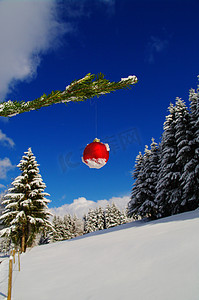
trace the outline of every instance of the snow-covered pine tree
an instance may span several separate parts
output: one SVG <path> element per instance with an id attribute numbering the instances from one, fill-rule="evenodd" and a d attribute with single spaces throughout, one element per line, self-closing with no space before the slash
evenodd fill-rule
<path id="1" fill-rule="evenodd" d="M 160 146 L 160 161 L 158 177 L 157 185 L 156 196 L 155 200 L 158 212 L 156 217 L 165 217 L 171 215 L 173 211 L 172 210 L 173 208 L 172 203 L 175 203 L 181 196 L 181 192 L 179 188 L 180 184 L 179 182 L 181 174 L 180 174 L 178 166 L 176 164 L 177 149 L 176 136 L 176 107 L 172 104 L 170 104 L 169 109 L 170 115 L 166 116 L 166 120 L 164 124 L 164 130 L 161 141 Z"/>
<path id="2" fill-rule="evenodd" d="M 141 206 L 139 207 L 138 212 L 138 216 L 145 217 L 149 217 L 153 219 L 155 219 L 157 215 L 155 200 L 157 182 L 158 170 L 159 159 L 157 143 L 156 144 L 153 138 L 152 139 L 151 147 L 150 151 L 147 146 L 145 149 L 144 160 L 143 168 L 144 176 L 145 177 L 142 189 L 142 198 L 143 202 Z"/>
<path id="3" fill-rule="evenodd" d="M 77 215 L 72 216 L 69 214 L 65 216 L 64 217 L 65 231 L 65 235 L 66 239 L 70 239 L 75 237 L 79 235 L 78 232 L 79 231 L 78 227 L 79 221 L 77 217 L 75 216 Z"/>
<path id="4" fill-rule="evenodd" d="M 73 221 L 73 227 L 72 227 L 73 229 L 72 234 L 73 232 L 73 237 L 76 237 L 83 234 L 82 229 L 82 224 L 81 220 L 77 218 L 78 217 L 74 214 L 72 219 Z"/>
<path id="5" fill-rule="evenodd" d="M 112 214 L 114 217 L 116 226 L 123 224 L 127 222 L 126 215 L 116 206 L 114 202 L 113 202 L 111 206 Z"/>
<path id="6" fill-rule="evenodd" d="M 76 217 L 78 216 L 74 215 L 73 217 L 74 225 L 74 229 L 75 229 L 74 233 L 74 237 L 76 237 L 80 236 L 84 234 L 84 223 L 82 219 Z"/>
<path id="7" fill-rule="evenodd" d="M 104 209 L 103 211 L 102 207 L 98 207 L 96 210 L 97 218 L 97 226 L 98 230 L 102 230 L 105 229 L 105 220 Z"/>
<path id="8" fill-rule="evenodd" d="M 112 205 L 108 204 L 105 209 L 104 211 L 101 206 L 95 209 L 90 209 L 87 215 L 84 215 L 83 219 L 84 223 L 84 233 L 87 233 L 99 230 L 101 230 L 116 226 L 127 222 L 127 218 L 125 214 L 118 209 L 114 203 L 110 204 Z"/>
<path id="9" fill-rule="evenodd" d="M 63 240 L 68 239 L 70 239 L 74 237 L 75 236 L 74 233 L 74 226 L 73 222 L 74 223 L 70 214 L 68 214 L 63 217 L 63 231 L 62 238 Z"/>
<path id="10" fill-rule="evenodd" d="M 2 197 L 0 197 L 0 218 L 4 210 L 4 206 L 2 204 Z M 1 219 L 0 222 L 0 231 L 3 227 L 3 223 Z"/>
<path id="11" fill-rule="evenodd" d="M 191 123 L 192 129 L 194 133 L 194 136 L 196 140 L 198 148 L 197 146 L 197 150 L 199 147 L 198 142 L 199 144 L 199 84 L 197 90 L 193 89 L 190 90 L 189 98 L 191 111 Z M 199 79 L 199 74 L 198 76 L 198 81 Z"/>
<path id="12" fill-rule="evenodd" d="M 149 150 L 147 144 L 145 147 L 145 152 L 143 157 L 139 154 L 136 165 L 134 178 L 136 178 L 136 180 L 133 187 L 132 192 L 131 200 L 128 205 L 128 215 L 129 217 L 133 216 L 136 219 L 147 217 L 155 218 L 156 212 L 154 199 L 155 197 L 157 178 L 156 179 L 157 171 L 156 172 L 157 165 L 154 169 L 154 164 L 158 162 L 157 145 L 152 139 L 151 149 Z"/>
<path id="13" fill-rule="evenodd" d="M 62 218 L 59 216 L 54 216 L 53 221 L 54 232 L 53 230 L 51 233 L 51 241 L 54 242 L 58 241 L 71 239 L 75 237 L 83 234 L 82 222 L 74 215 L 73 218 L 69 213 Z"/>
<path id="14" fill-rule="evenodd" d="M 1 192 L 0 197 L 0 217 L 2 216 L 3 212 L 5 209 L 5 205 L 3 205 L 4 197 L 6 193 L 6 191 L 2 191 L 4 192 Z M 3 221 L 4 220 L 0 219 L 0 230 L 4 227 L 3 222 Z"/>
<path id="15" fill-rule="evenodd" d="M 164 125 L 164 131 L 162 140 L 161 145 L 161 157 L 160 170 L 157 187 L 157 193 L 156 198 L 159 209 L 160 216 L 165 216 L 174 214 L 182 212 L 187 210 L 187 202 L 185 196 L 183 192 L 185 175 L 184 171 L 186 163 L 191 160 L 191 146 L 193 138 L 190 123 L 190 115 L 184 101 L 179 98 L 176 98 L 175 106 L 171 105 L 169 109 L 170 109 L 170 115 L 168 116 Z"/>
<path id="16" fill-rule="evenodd" d="M 149 183 L 148 181 L 150 180 L 148 174 L 149 169 L 150 165 L 149 160 L 151 153 L 150 149 L 149 151 L 147 144 L 145 147 L 143 159 L 142 177 L 142 183 L 140 187 L 140 201 L 141 205 L 138 208 L 137 215 L 142 217 L 148 217 L 146 210 L 149 205 L 149 201 L 148 199 L 151 195 L 150 196 Z"/>
<path id="17" fill-rule="evenodd" d="M 0 237 L 0 253 L 8 254 L 9 252 L 9 251 L 13 245 L 12 246 L 10 237 Z M 5 208 L 2 203 L 3 199 L 3 197 L 4 193 L 1 193 L 0 198 L 0 216 L 2 216 L 2 214 Z M 4 226 L 3 227 L 3 222 L 4 221 L 0 220 L 0 230 L 2 230 Z"/>
<path id="18" fill-rule="evenodd" d="M 92 209 L 89 209 L 88 213 L 85 219 L 85 224 L 84 229 L 85 227 L 85 233 L 93 232 L 98 230 L 97 221 L 97 217 L 96 210 Z"/>
<path id="19" fill-rule="evenodd" d="M 105 212 L 105 227 L 108 228 L 114 227 L 120 225 L 120 212 L 119 210 L 114 203 L 114 201 L 110 206 L 109 203 L 106 207 Z"/>
<path id="20" fill-rule="evenodd" d="M 63 240 L 64 228 L 63 221 L 61 217 L 59 216 L 54 215 L 52 223 L 53 225 L 53 229 L 55 230 L 51 231 L 51 241 L 54 242 Z"/>
<path id="21" fill-rule="evenodd" d="M 197 90 L 191 89 L 189 94 L 190 108 L 191 112 L 190 114 L 190 118 L 191 130 L 194 138 L 190 142 L 190 148 L 189 155 L 184 167 L 184 171 L 181 177 L 182 184 L 183 190 L 183 200 L 185 203 L 186 210 L 191 210 L 196 209 L 199 205 L 199 84 Z M 199 75 L 198 78 L 199 80 Z"/>
<path id="22" fill-rule="evenodd" d="M 4 238 L 0 238 L 0 253 L 4 253 L 4 254 L 8 255 L 10 251 L 13 247 L 12 242 L 11 244 L 11 239 L 8 237 L 2 237 Z"/>
<path id="23" fill-rule="evenodd" d="M 186 193 L 183 191 L 186 179 L 184 176 L 185 165 L 192 160 L 192 156 L 193 154 L 191 150 L 191 146 L 193 143 L 193 133 L 191 129 L 190 114 L 186 105 L 184 101 L 179 98 L 176 98 L 176 119 L 175 128 L 176 132 L 175 134 L 177 147 L 176 164 L 176 168 L 180 174 L 178 188 L 177 195 L 171 204 L 172 208 L 172 214 L 183 212 L 189 210 L 187 201 L 186 197 Z"/>
<path id="24" fill-rule="evenodd" d="M 134 169 L 133 174 L 133 178 L 135 181 L 133 185 L 131 197 L 131 199 L 128 204 L 127 207 L 127 215 L 129 218 L 134 217 L 135 219 L 138 218 L 137 212 L 138 208 L 143 204 L 142 200 L 140 196 L 141 187 L 143 183 L 143 178 L 142 180 L 143 175 L 142 168 L 143 170 L 143 165 L 144 161 L 143 156 L 141 152 L 137 155 Z"/>
<path id="25" fill-rule="evenodd" d="M 86 234 L 87 232 L 87 216 L 85 213 L 82 219 L 83 223 L 83 234 Z"/>
<path id="26" fill-rule="evenodd" d="M 120 225 L 120 212 L 116 206 L 114 202 L 111 205 L 110 209 L 109 220 L 109 227 L 114 227 Z M 108 226 L 107 227 L 108 229 Z"/>
<path id="27" fill-rule="evenodd" d="M 125 210 L 120 211 L 121 214 L 120 215 L 120 223 L 121 225 L 124 224 L 128 223 L 128 220 Z"/>
<path id="28" fill-rule="evenodd" d="M 15 246 L 19 246 L 22 252 L 25 252 L 27 247 L 32 245 L 37 233 L 45 227 L 53 227 L 49 220 L 50 213 L 47 206 L 50 201 L 44 197 L 50 194 L 43 192 L 46 187 L 41 177 L 36 159 L 32 152 L 31 148 L 29 148 L 18 165 L 18 166 L 21 171 L 21 175 L 16 178 L 12 183 L 12 187 L 8 189 L 8 193 L 4 197 L 3 205 L 5 205 L 5 209 L 1 217 L 5 228 L 1 230 L 1 236 L 10 236 Z"/>
<path id="29" fill-rule="evenodd" d="M 117 224 L 116 226 L 119 225 L 127 223 L 127 218 L 126 214 L 122 209 L 122 211 L 114 204 L 116 203 L 112 203 L 112 205 L 113 213 L 114 213 L 116 218 Z"/>
<path id="30" fill-rule="evenodd" d="M 105 227 L 106 229 L 112 227 L 111 224 L 114 223 L 110 220 L 111 212 L 111 206 L 108 204 L 105 209 L 104 211 L 105 219 Z"/>
<path id="31" fill-rule="evenodd" d="M 150 185 L 151 198 L 150 200 L 148 213 L 151 218 L 153 219 L 157 218 L 157 210 L 155 201 L 157 184 L 158 178 L 159 166 L 160 162 L 159 151 L 159 147 L 155 141 L 153 137 L 152 139 L 152 142 L 150 146 L 151 148 L 151 152 L 149 160 L 150 172 L 150 180 L 149 187 Z"/>
<path id="32" fill-rule="evenodd" d="M 38 236 L 38 245 L 40 245 L 49 244 L 52 239 L 53 232 L 52 230 L 48 230 L 44 229 Z"/>

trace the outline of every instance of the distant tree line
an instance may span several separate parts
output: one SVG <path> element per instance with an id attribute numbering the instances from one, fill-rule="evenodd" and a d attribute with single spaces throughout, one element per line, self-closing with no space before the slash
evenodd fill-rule
<path id="1" fill-rule="evenodd" d="M 190 109 L 188 109 L 184 101 L 176 97 L 176 103 L 169 106 L 169 114 L 166 118 L 163 129 L 164 129 L 160 143 L 158 146 L 153 139 L 149 150 L 147 145 L 143 154 L 140 152 L 136 159 L 133 177 L 135 180 L 132 190 L 131 198 L 127 208 L 127 215 L 136 219 L 141 218 L 149 217 L 153 219 L 169 216 L 175 214 L 193 210 L 199 207 L 199 85 L 197 90 L 191 89 L 189 95 Z"/>
<path id="2" fill-rule="evenodd" d="M 84 215 L 83 219 L 80 219 L 75 216 L 68 214 L 62 217 L 54 215 L 52 221 L 52 226 L 47 228 L 43 228 L 35 237 L 34 242 L 31 246 L 46 244 L 55 242 L 59 241 L 68 240 L 88 233 L 113 227 L 129 222 L 125 212 L 121 211 L 114 203 L 107 205 L 105 209 L 101 207 L 94 209 L 90 209 L 87 214 Z M 8 253 L 10 249 L 16 246 L 13 242 L 10 236 L 6 236 L 0 239 L 0 252 Z"/>
<path id="3" fill-rule="evenodd" d="M 110 205 L 108 204 L 105 209 L 99 207 L 94 210 L 89 210 L 88 214 L 84 216 L 83 221 L 84 219 L 84 233 L 94 232 L 94 231 L 106 229 L 127 223 L 128 221 L 126 214 L 122 211 L 113 203 Z"/>
<path id="4" fill-rule="evenodd" d="M 68 214 L 63 217 L 63 218 L 59 216 L 54 215 L 52 223 L 53 225 L 54 230 L 51 230 L 48 234 L 48 242 L 54 242 L 58 241 L 71 239 L 74 238 L 83 234 L 83 227 L 82 220 L 77 218 L 74 214 L 74 216 L 72 216 L 69 214 Z M 42 243 L 41 239 L 40 241 L 40 245 Z"/>
<path id="5" fill-rule="evenodd" d="M 121 211 L 113 202 L 110 206 L 109 203 L 104 210 L 101 206 L 95 209 L 89 209 L 88 213 L 84 215 L 83 219 L 79 219 L 75 216 L 68 214 L 63 217 L 58 216 L 54 215 L 52 222 L 54 230 L 51 230 L 42 232 L 39 240 L 39 244 L 43 244 L 47 243 L 54 242 L 71 239 L 76 237 L 82 235 L 100 230 L 106 229 L 120 225 L 128 222 L 129 221 L 125 213 Z"/>

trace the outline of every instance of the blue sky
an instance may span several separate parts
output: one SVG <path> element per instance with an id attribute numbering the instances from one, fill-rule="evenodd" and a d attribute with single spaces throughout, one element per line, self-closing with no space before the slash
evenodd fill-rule
<path id="1" fill-rule="evenodd" d="M 56 207 L 71 203 L 76 199 L 83 197 L 88 200 L 95 201 L 117 197 L 122 199 L 130 194 L 133 182 L 131 175 L 138 152 L 143 151 L 146 144 L 150 145 L 152 136 L 159 143 L 168 106 L 177 96 L 188 102 L 189 89 L 198 87 L 197 76 L 199 72 L 199 29 L 198 22 L 199 2 L 192 0 L 157 0 L 153 1 L 115 0 L 100 0 L 30 1 L 10 1 L 0 0 L 0 38 L 2 42 L 0 46 L 0 91 L 1 99 L 24 100 L 32 100 L 53 90 L 62 90 L 75 79 L 79 79 L 89 73 L 104 73 L 108 80 L 117 81 L 129 75 L 137 75 L 139 82 L 130 90 L 118 91 L 100 98 L 82 103 L 60 104 L 16 116 L 9 119 L 0 118 L 0 170 L 2 192 L 20 172 L 16 167 L 25 151 L 30 147 L 37 159 L 43 179 L 47 186 L 46 191 L 51 194 L 51 207 Z M 102 142 L 108 142 L 111 148 L 110 157 L 106 166 L 98 170 L 90 169 L 80 161 L 84 147 L 96 137 L 96 132 Z"/>

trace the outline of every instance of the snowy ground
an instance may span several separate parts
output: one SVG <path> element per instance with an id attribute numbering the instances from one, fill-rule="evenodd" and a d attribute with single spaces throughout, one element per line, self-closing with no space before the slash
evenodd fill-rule
<path id="1" fill-rule="evenodd" d="M 122 225 L 118 227 L 87 235 L 76 239 L 33 248 L 21 257 L 21 272 L 17 272 L 17 264 L 15 264 L 12 300 L 52 300 L 56 299 L 85 300 L 125 300 L 129 299 L 148 300 L 199 300 L 199 210 L 195 211 L 178 215 L 152 222 L 145 223 L 140 221 Z M 7 259 L 0 264 L 0 299 L 6 299 L 7 289 L 8 260 Z"/>

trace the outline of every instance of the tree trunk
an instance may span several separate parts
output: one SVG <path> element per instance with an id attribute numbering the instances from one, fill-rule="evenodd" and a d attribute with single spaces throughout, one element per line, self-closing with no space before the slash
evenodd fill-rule
<path id="1" fill-rule="evenodd" d="M 25 238 L 25 229 L 23 225 L 22 232 L 21 247 L 21 252 L 25 252 L 26 251 Z"/>

